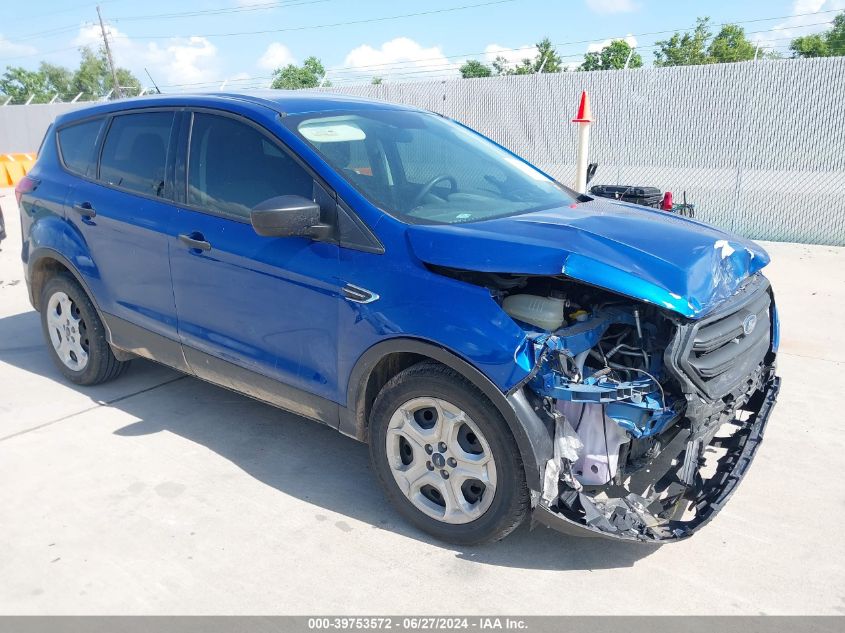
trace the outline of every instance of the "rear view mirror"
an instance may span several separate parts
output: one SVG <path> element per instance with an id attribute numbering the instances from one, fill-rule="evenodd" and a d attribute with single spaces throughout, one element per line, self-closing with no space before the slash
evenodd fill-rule
<path id="1" fill-rule="evenodd" d="M 251 223 L 254 229 L 259 235 L 271 237 L 307 237 L 313 239 L 324 239 L 331 234 L 331 226 L 321 223 L 320 212 L 320 206 L 310 199 L 296 195 L 286 195 L 271 198 L 259 204 L 252 209 L 250 216 Z"/>

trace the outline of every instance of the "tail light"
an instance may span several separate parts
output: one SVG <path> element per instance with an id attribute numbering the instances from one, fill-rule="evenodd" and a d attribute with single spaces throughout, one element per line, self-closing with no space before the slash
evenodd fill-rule
<path id="1" fill-rule="evenodd" d="M 15 188 L 15 194 L 18 206 L 20 206 L 22 197 L 23 194 L 31 192 L 36 188 L 39 183 L 37 179 L 27 176 L 20 179 Z"/>
<path id="2" fill-rule="evenodd" d="M 668 211 L 672 211 L 673 207 L 673 195 L 671 191 L 667 191 L 664 195 L 660 206 L 661 210 Z"/>

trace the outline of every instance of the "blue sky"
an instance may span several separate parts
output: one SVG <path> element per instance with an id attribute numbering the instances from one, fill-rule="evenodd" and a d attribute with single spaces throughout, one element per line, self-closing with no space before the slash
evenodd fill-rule
<path id="1" fill-rule="evenodd" d="M 544 36 L 550 37 L 567 63 L 578 63 L 586 51 L 599 49 L 609 38 L 626 37 L 638 47 L 646 63 L 651 63 L 654 42 L 670 35 L 655 32 L 691 28 L 697 16 L 709 15 L 714 23 L 756 21 L 743 24 L 751 39 L 785 52 L 790 37 L 824 30 L 835 9 L 845 9 L 845 0 L 668 1 L 644 0 L 367 0 L 145 0 L 101 0 L 101 6 L 112 40 L 116 61 L 147 83 L 145 66 L 164 91 L 218 89 L 225 80 L 228 87 L 266 87 L 274 67 L 315 55 L 329 68 L 329 79 L 336 85 L 365 82 L 376 74 L 388 82 L 455 77 L 459 65 L 468 57 L 490 60 L 498 54 L 515 60 L 532 54 L 531 45 Z M 11 64 L 34 68 L 42 60 L 74 67 L 78 60 L 77 46 L 101 42 L 94 3 L 83 0 L 43 0 L 25 3 L 7 1 L 0 24 L 0 70 Z"/>

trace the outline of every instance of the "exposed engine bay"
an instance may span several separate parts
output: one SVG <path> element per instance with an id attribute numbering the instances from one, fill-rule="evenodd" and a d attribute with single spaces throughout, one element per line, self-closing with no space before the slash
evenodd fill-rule
<path id="1" fill-rule="evenodd" d="M 553 437 L 553 453 L 546 464 L 539 506 L 553 514 L 599 534 L 650 542 L 681 539 L 717 512 L 732 491 L 755 450 L 778 387 L 774 372 L 772 297 L 767 280 L 760 275 L 750 276 L 733 296 L 703 318 L 692 321 L 663 308 L 560 277 L 505 275 L 451 270 L 448 274 L 488 288 L 506 313 L 527 332 L 531 371 L 519 385 Z"/>

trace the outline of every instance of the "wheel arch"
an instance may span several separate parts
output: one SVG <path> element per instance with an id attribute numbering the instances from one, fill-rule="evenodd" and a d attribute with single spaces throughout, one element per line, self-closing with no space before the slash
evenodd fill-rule
<path id="1" fill-rule="evenodd" d="M 364 442 L 368 439 L 369 416 L 375 398 L 383 386 L 396 374 L 408 367 L 422 361 L 431 360 L 438 362 L 452 369 L 468 380 L 481 391 L 502 415 L 517 445 L 524 466 L 527 484 L 531 490 L 541 490 L 541 471 L 551 454 L 551 435 L 538 416 L 528 407 L 518 406 L 513 397 L 507 398 L 489 378 L 467 361 L 444 348 L 428 342 L 411 338 L 396 338 L 378 343 L 367 350 L 359 359 L 351 372 L 347 387 L 347 405 L 341 416 L 339 431 Z"/>
<path id="2" fill-rule="evenodd" d="M 65 272 L 69 273 L 77 282 L 90 300 L 106 332 L 106 338 L 110 345 L 115 356 L 122 361 L 130 360 L 134 355 L 114 347 L 112 343 L 112 333 L 95 297 L 86 281 L 75 265 L 67 258 L 53 248 L 41 246 L 34 250 L 30 255 L 27 266 L 28 270 L 28 290 L 30 302 L 36 311 L 40 311 L 40 297 L 44 286 L 51 277 Z"/>
<path id="3" fill-rule="evenodd" d="M 64 271 L 70 273 L 81 286 L 101 316 L 99 308 L 95 299 L 83 277 L 71 261 L 54 249 L 49 247 L 39 247 L 31 253 L 28 264 L 29 274 L 29 299 L 36 311 L 40 311 L 39 299 L 44 286 L 49 278 Z"/>

